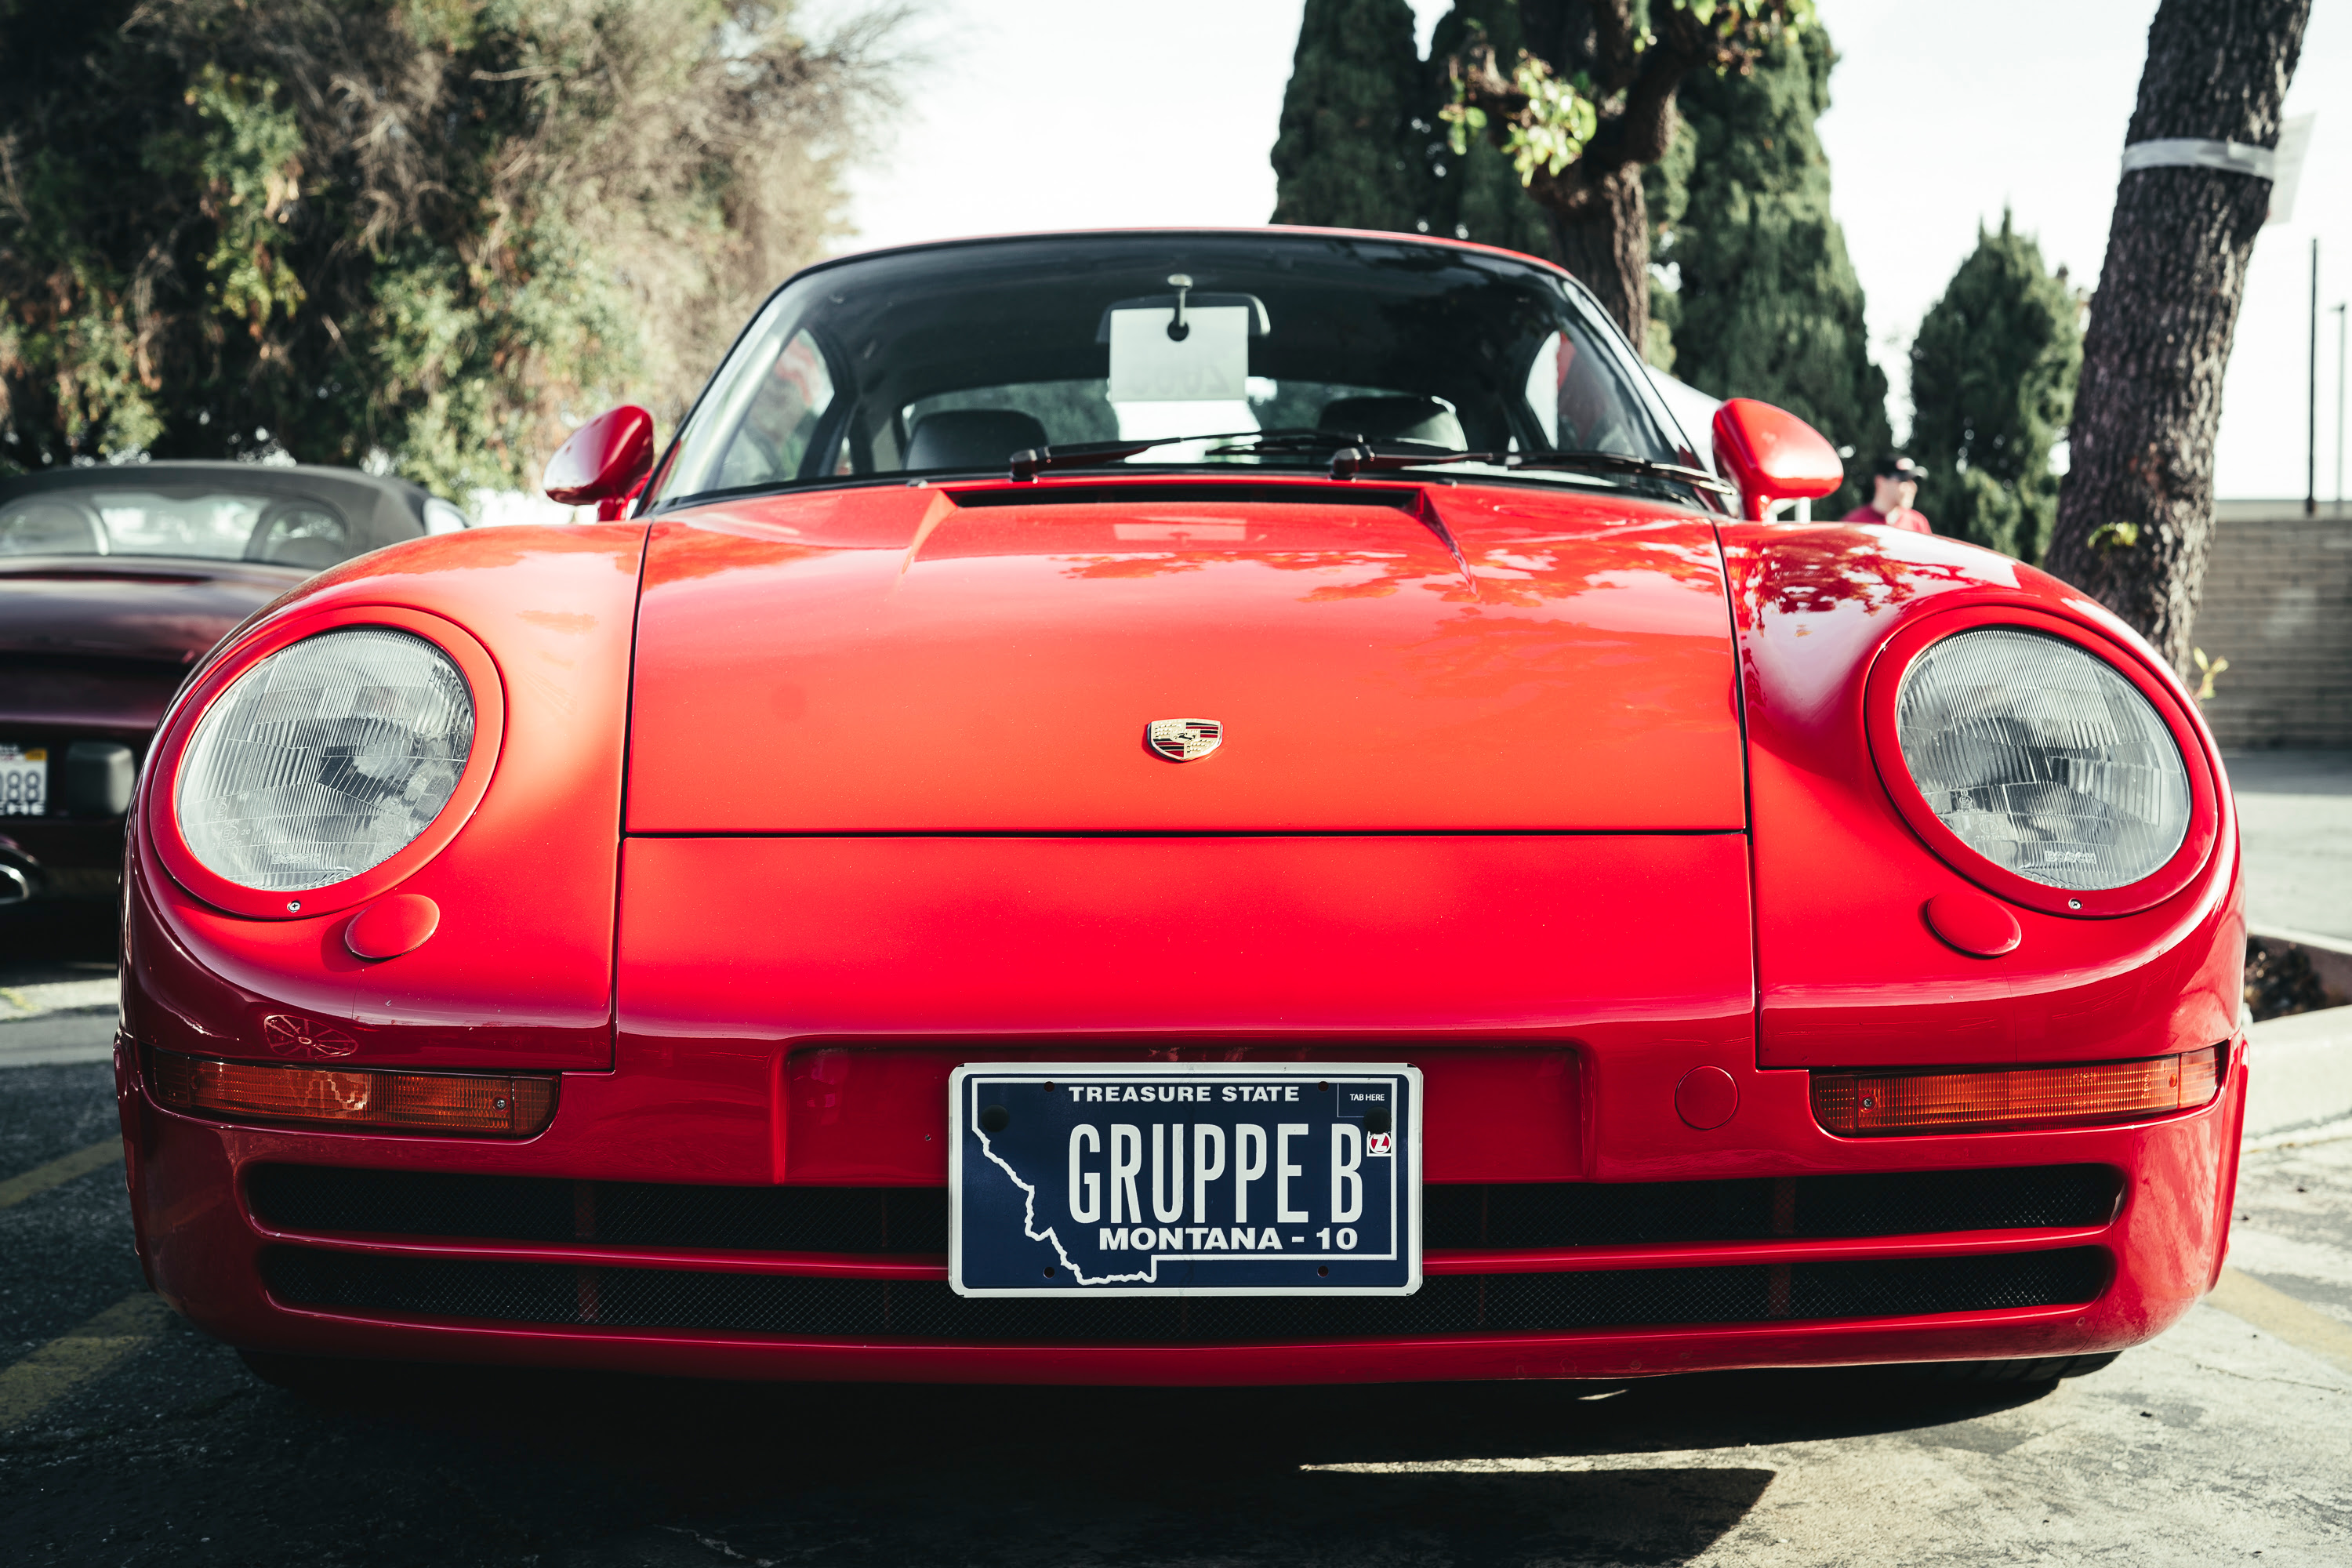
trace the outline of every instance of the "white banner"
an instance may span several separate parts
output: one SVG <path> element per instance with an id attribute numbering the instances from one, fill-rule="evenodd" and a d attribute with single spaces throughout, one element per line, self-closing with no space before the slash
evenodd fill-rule
<path id="1" fill-rule="evenodd" d="M 2165 167 L 2200 167 L 2242 174 L 2272 181 L 2273 192 L 2267 224 L 2280 224 L 2291 221 L 2296 191 L 2316 115 L 2302 115 L 2284 121 L 2275 150 L 2241 142 L 2184 138 L 2161 139 L 2126 145 L 2122 155 L 2122 173 Z"/>

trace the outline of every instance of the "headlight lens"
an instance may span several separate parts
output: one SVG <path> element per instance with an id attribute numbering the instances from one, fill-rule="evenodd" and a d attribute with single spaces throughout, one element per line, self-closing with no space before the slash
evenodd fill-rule
<path id="1" fill-rule="evenodd" d="M 1983 628 L 1945 637 L 1917 656 L 1905 674 L 1896 704 L 1896 730 L 1905 763 L 1934 814 L 1972 849 L 2020 876 L 2053 888 L 2091 891 L 2123 887 L 2150 875 L 2169 861 L 2184 841 L 2190 819 L 2190 787 L 2179 748 L 2147 696 L 2109 665 L 2065 638 L 2012 628 Z"/>
<path id="2" fill-rule="evenodd" d="M 423 833 L 450 798 L 470 752 L 475 720 L 472 694 L 457 666 L 425 638 L 378 626 L 326 631 L 275 652 L 236 679 L 199 721 L 184 756 L 176 804 L 180 833 L 202 865 L 229 881 L 262 890 L 301 890 L 341 881 L 382 863 Z"/>

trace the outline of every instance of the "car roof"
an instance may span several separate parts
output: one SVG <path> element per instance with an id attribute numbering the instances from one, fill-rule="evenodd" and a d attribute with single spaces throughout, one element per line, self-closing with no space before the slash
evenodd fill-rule
<path id="1" fill-rule="evenodd" d="M 844 264 L 928 250 L 1045 240 L 1065 240 L 1092 237 L 1186 237 L 1254 238 L 1343 239 L 1422 247 L 1503 258 L 1573 280 L 1573 275 L 1558 264 L 1539 257 L 1473 241 L 1418 233 L 1287 225 L 1133 226 L 1014 232 L 946 237 L 845 252 L 812 264 L 793 274 L 786 282 Z"/>

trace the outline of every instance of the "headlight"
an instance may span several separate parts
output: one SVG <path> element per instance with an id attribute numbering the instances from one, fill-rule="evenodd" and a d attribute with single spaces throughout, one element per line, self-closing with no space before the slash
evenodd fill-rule
<path id="1" fill-rule="evenodd" d="M 355 626 L 320 633 L 282 648 L 245 671 L 206 710 L 192 733 L 180 771 L 176 805 L 179 831 L 194 858 L 215 875 L 243 887 L 275 891 L 304 890 L 341 881 L 380 864 L 416 838 L 446 806 L 466 766 L 476 728 L 474 698 L 456 662 L 425 637 L 381 626 Z"/>
<path id="2" fill-rule="evenodd" d="M 2094 654 L 2062 637 L 2008 627 L 1983 627 L 1947 636 L 1918 653 L 1904 675 L 1895 705 L 1896 733 L 1904 763 L 1935 816 L 1970 848 L 2016 875 L 2053 888 L 2092 891 L 2124 887 L 2157 872 L 2180 849 L 2191 822 L 2190 782 L 2179 748 L 2159 713 L 2134 684 Z"/>

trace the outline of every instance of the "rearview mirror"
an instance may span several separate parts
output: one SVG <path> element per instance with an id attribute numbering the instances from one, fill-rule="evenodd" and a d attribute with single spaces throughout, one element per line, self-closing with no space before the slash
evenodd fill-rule
<path id="1" fill-rule="evenodd" d="M 542 488 L 550 499 L 563 505 L 597 504 L 600 521 L 620 518 L 645 484 L 654 458 L 654 427 L 652 416 L 641 407 L 623 405 L 597 416 L 577 428 L 550 461 L 543 474 Z"/>
<path id="2" fill-rule="evenodd" d="M 1744 516 L 1751 521 L 1761 521 L 1771 504 L 1780 500 L 1815 498 L 1829 494 L 1843 482 L 1843 464 L 1834 447 L 1817 431 L 1790 412 L 1754 399 L 1735 398 L 1725 402 L 1714 415 L 1713 432 L 1717 470 L 1738 485 L 1742 494 Z"/>

